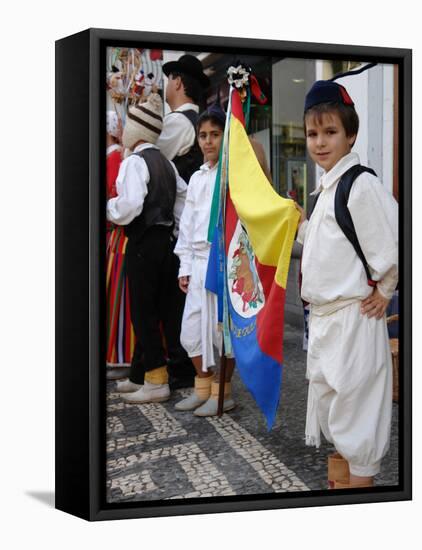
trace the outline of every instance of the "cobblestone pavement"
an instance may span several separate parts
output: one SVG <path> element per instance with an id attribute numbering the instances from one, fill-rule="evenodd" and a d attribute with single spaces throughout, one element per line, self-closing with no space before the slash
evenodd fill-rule
<path id="1" fill-rule="evenodd" d="M 263 417 L 236 374 L 233 381 L 233 392 L 237 405 L 235 409 L 219 418 L 199 418 L 188 412 L 178 412 L 173 405 L 191 390 L 177 390 L 166 403 L 141 405 L 125 404 L 115 390 L 115 382 L 108 382 L 107 409 L 107 502 L 142 501 L 172 499 L 326 489 L 326 473 L 327 455 L 333 451 L 333 447 L 324 441 L 318 450 L 304 445 L 307 387 L 305 372 L 306 355 L 301 348 L 301 331 L 288 325 L 285 328 L 284 352 L 285 360 L 282 397 L 275 425 L 271 431 L 267 431 Z M 376 478 L 377 485 L 396 485 L 398 481 L 398 458 L 397 405 L 393 404 L 392 434 L 390 451 L 383 461 L 381 473 Z"/>

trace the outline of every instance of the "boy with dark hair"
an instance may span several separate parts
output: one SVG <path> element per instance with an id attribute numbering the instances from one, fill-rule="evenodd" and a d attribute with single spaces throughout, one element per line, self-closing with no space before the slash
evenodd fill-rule
<path id="1" fill-rule="evenodd" d="M 197 129 L 199 145 L 206 161 L 191 177 L 188 187 L 185 206 L 180 223 L 180 230 L 175 252 L 180 259 L 179 284 L 181 290 L 187 294 L 183 316 L 180 340 L 193 362 L 196 372 L 194 391 L 186 398 L 176 404 L 176 409 L 182 411 L 193 411 L 196 416 L 217 416 L 219 384 L 214 377 L 214 371 L 222 351 L 222 333 L 217 330 L 218 320 L 216 295 L 206 290 L 205 280 L 211 246 L 208 240 L 208 229 L 210 218 L 212 200 L 218 169 L 220 150 L 223 138 L 225 123 L 225 114 L 219 105 L 213 105 L 199 116 Z M 228 358 L 225 381 L 223 411 L 228 411 L 234 408 L 235 404 L 231 394 L 231 378 L 234 367 L 234 358 Z"/>
<path id="2" fill-rule="evenodd" d="M 297 240 L 303 244 L 301 297 L 310 303 L 309 338 L 307 373 L 309 384 L 306 429 L 306 445 L 320 446 L 320 429 L 328 441 L 334 445 L 337 452 L 329 458 L 329 480 L 334 488 L 371 486 L 389 446 L 392 400 L 392 365 L 386 323 L 385 312 L 398 281 L 398 218 L 396 201 L 373 173 L 365 169 L 353 180 L 345 207 L 362 253 L 361 258 L 344 230 L 339 207 L 339 194 L 351 172 L 356 170 L 360 163 L 358 155 L 351 152 L 357 136 L 359 120 L 352 100 L 344 87 L 333 81 L 317 81 L 306 96 L 304 122 L 307 146 L 311 158 L 325 170 L 314 193 L 319 196 L 309 222 L 302 208 Z"/>

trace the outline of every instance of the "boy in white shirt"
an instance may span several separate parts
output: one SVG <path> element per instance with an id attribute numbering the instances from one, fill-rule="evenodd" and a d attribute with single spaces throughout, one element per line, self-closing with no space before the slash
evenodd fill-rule
<path id="1" fill-rule="evenodd" d="M 168 356 L 180 346 L 180 324 L 174 322 L 172 297 L 176 294 L 171 289 L 177 282 L 177 259 L 173 253 L 173 246 L 186 195 L 186 184 L 179 175 L 174 165 L 163 156 L 155 145 L 162 128 L 162 100 L 158 94 L 152 93 L 146 102 L 129 108 L 122 139 L 123 145 L 134 152 L 121 163 L 116 183 L 117 196 L 107 202 L 107 218 L 115 224 L 124 226 L 128 242 L 126 252 L 126 266 L 129 284 L 130 312 L 138 347 L 143 353 L 142 362 L 132 362 L 130 379 L 121 391 L 130 392 L 123 398 L 127 402 L 136 404 L 164 401 L 170 397 L 167 369 L 167 355 L 164 349 L 160 327 L 161 322 L 166 340 Z"/>
<path id="2" fill-rule="evenodd" d="M 317 81 L 306 96 L 304 120 L 307 148 L 312 159 L 325 170 L 315 193 L 321 192 L 309 222 L 302 208 L 297 240 L 303 244 L 301 297 L 310 304 L 307 374 L 309 385 L 306 430 L 306 445 L 320 446 L 320 430 L 337 451 L 329 460 L 329 486 L 336 488 L 373 486 L 373 476 L 379 473 L 381 460 L 389 448 L 392 400 L 392 368 L 385 313 L 398 281 L 398 216 L 397 203 L 375 175 L 365 172 L 359 175 L 352 185 L 347 205 L 372 281 L 370 286 L 364 265 L 336 220 L 335 197 L 339 182 L 348 170 L 360 163 L 358 155 L 351 152 L 358 131 L 359 121 L 353 102 L 344 87 L 332 81 Z"/>
<path id="3" fill-rule="evenodd" d="M 195 366 L 196 374 L 194 385 L 194 390 L 190 396 L 176 404 L 176 410 L 193 411 L 196 416 L 213 416 L 217 414 L 219 384 L 214 379 L 214 370 L 222 351 L 222 333 L 217 331 L 217 300 L 215 295 L 205 289 L 205 280 L 211 244 L 207 240 L 212 200 L 218 168 L 219 156 L 224 131 L 225 115 L 220 107 L 213 105 L 199 117 L 197 131 L 199 145 L 206 161 L 191 177 L 188 188 L 185 206 L 180 223 L 180 230 L 175 252 L 180 257 L 179 285 L 182 290 L 187 293 L 180 337 L 181 342 Z M 227 358 L 223 411 L 230 411 L 235 405 L 231 395 L 231 378 L 234 367 L 234 359 Z"/>

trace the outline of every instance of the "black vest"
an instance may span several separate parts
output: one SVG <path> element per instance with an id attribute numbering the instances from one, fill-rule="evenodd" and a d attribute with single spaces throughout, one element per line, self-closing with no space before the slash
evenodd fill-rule
<path id="1" fill-rule="evenodd" d="M 203 154 L 199 147 L 199 145 L 196 137 L 194 143 L 187 153 L 181 156 L 176 156 L 172 159 L 180 175 L 185 181 L 188 184 L 193 173 L 198 170 L 203 163 Z M 173 111 L 182 114 L 190 121 L 194 128 L 196 136 L 196 127 L 198 119 L 198 114 L 193 110 L 188 110 L 184 111 Z"/>
<path id="2" fill-rule="evenodd" d="M 125 233 L 128 238 L 139 240 L 150 227 L 164 222 L 169 223 L 169 232 L 174 222 L 174 217 L 173 212 L 176 195 L 176 176 L 173 168 L 168 160 L 162 155 L 158 149 L 152 148 L 148 148 L 135 154 L 144 159 L 147 165 L 150 176 L 148 187 L 148 192 L 145 198 L 141 214 L 125 227 Z"/>

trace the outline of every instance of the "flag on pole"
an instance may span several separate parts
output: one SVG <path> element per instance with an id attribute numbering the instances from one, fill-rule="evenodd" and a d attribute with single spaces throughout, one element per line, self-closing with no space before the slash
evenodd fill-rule
<path id="1" fill-rule="evenodd" d="M 221 157 L 221 177 L 216 194 L 219 200 L 217 222 L 212 232 L 213 238 L 205 287 L 218 294 L 220 320 L 224 328 L 226 352 L 233 352 L 240 376 L 266 418 L 269 430 L 273 426 L 281 393 L 283 360 L 284 303 L 291 252 L 299 218 L 299 214 L 291 200 L 280 197 L 266 177 L 257 159 L 245 129 L 245 121 L 240 93 L 232 87 L 227 116 L 227 124 Z"/>

